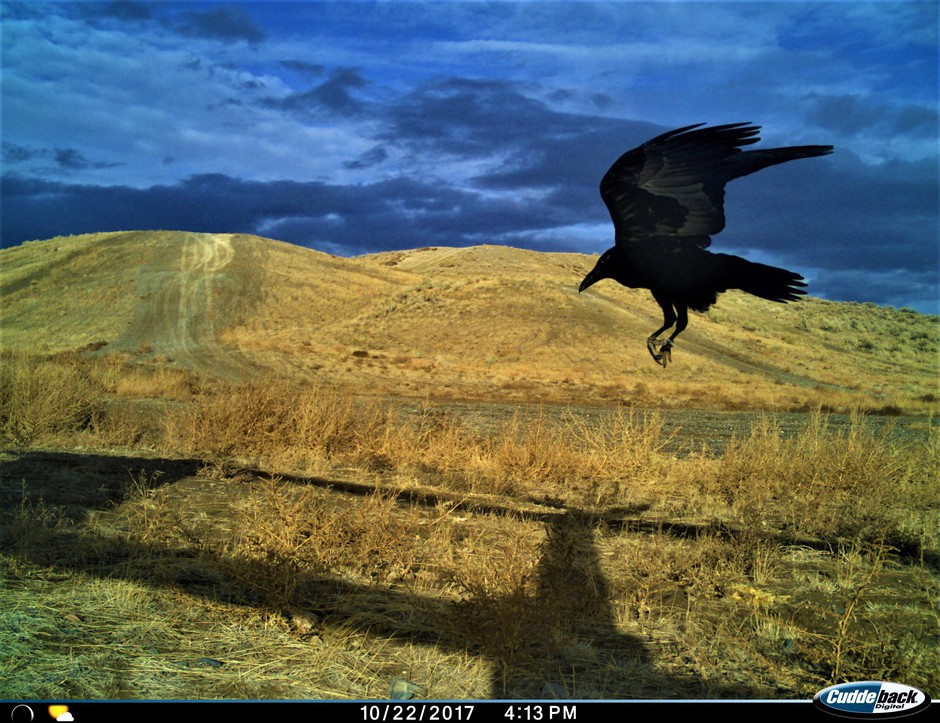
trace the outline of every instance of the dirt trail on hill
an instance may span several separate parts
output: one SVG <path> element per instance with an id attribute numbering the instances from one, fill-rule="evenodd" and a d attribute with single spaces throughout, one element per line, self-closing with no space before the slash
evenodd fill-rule
<path id="1" fill-rule="evenodd" d="M 693 352 L 720 366 L 731 368 L 741 372 L 761 375 L 776 382 L 802 387 L 824 387 L 832 389 L 842 389 L 838 385 L 828 384 L 817 379 L 789 371 L 760 357 L 759 352 L 755 351 L 745 354 L 735 351 L 728 345 L 713 342 L 693 327 L 686 330 L 676 341 L 675 351 L 676 355 Z M 621 314 L 628 314 L 642 321 L 643 327 L 652 331 L 662 323 L 662 314 L 637 307 L 628 308 L 606 297 L 597 297 Z M 646 307 L 656 308 L 654 303 Z M 638 339 L 632 343 L 640 343 Z"/>
<path id="2" fill-rule="evenodd" d="M 688 348 L 717 363 L 745 373 L 758 374 L 770 379 L 777 383 L 784 383 L 802 387 L 825 387 L 833 389 L 839 389 L 844 388 L 837 385 L 824 383 L 810 377 L 797 374 L 785 370 L 760 358 L 757 353 L 750 354 L 746 357 L 730 351 L 728 347 L 713 343 L 694 332 L 686 333 L 680 338 L 680 342 L 688 342 Z"/>
<path id="3" fill-rule="evenodd" d="M 125 333 L 108 349 L 162 354 L 195 371 L 207 371 L 219 376 L 237 378 L 243 376 L 251 366 L 250 362 L 235 350 L 219 343 L 219 335 L 226 329 L 243 322 L 260 302 L 263 270 L 264 266 L 258 255 L 262 253 L 256 245 L 236 244 L 233 235 L 184 233 L 183 244 L 167 244 L 158 249 L 152 262 L 143 267 L 138 274 L 137 285 L 140 301 L 134 321 Z"/>
<path id="4" fill-rule="evenodd" d="M 178 289 L 169 288 L 160 298 L 161 305 L 156 311 L 164 318 L 168 332 L 182 354 L 190 356 L 215 341 L 215 331 L 213 321 L 213 298 L 216 287 L 220 285 L 222 271 L 231 261 L 234 255 L 231 239 L 217 235 L 205 236 L 188 236 L 182 250 Z"/>
<path id="5" fill-rule="evenodd" d="M 407 257 L 403 262 L 396 264 L 396 267 L 415 273 L 423 271 L 427 271 L 433 268 L 442 266 L 445 261 L 467 251 L 462 247 L 444 247 L 422 250 L 419 254 Z"/>

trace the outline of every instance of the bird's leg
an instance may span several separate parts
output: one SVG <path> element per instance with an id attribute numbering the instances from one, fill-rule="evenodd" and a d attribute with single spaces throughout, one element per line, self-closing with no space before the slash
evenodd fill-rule
<path id="1" fill-rule="evenodd" d="M 687 327 L 688 321 L 688 308 L 684 305 L 676 305 L 677 319 L 675 328 L 669 338 L 663 344 L 660 350 L 662 357 L 661 365 L 665 368 L 671 361 L 671 352 L 674 345 L 675 338 Z"/>
<path id="2" fill-rule="evenodd" d="M 672 304 L 664 299 L 660 299 L 654 292 L 654 297 L 661 307 L 663 311 L 664 319 L 663 325 L 649 336 L 647 340 L 647 347 L 650 354 L 656 362 L 665 368 L 667 364 L 671 361 L 671 353 L 672 343 L 675 333 L 667 340 L 661 340 L 657 337 L 672 326 L 677 321 L 677 315 Z M 684 311 L 684 307 L 680 307 Z"/>
<path id="3" fill-rule="evenodd" d="M 647 341 L 648 349 L 656 362 L 664 368 L 672 361 L 671 356 L 675 338 L 688 326 L 688 311 L 686 305 L 667 305 L 661 302 L 664 312 L 664 326 L 652 334 Z M 676 326 L 671 335 L 665 340 L 658 339 L 659 334 L 671 327 L 674 322 Z"/>

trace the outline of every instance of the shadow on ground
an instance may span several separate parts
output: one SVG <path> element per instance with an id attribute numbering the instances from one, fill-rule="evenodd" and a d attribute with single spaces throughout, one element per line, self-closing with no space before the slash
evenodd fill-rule
<path id="1" fill-rule="evenodd" d="M 419 596 L 404 587 L 354 584 L 330 575 L 307 575 L 302 578 L 300 604 L 326 625 L 345 626 L 367 634 L 436 645 L 444 652 L 465 651 L 494 661 L 491 698 L 751 698 L 759 694 L 745 687 L 717 688 L 691 675 L 684 677 L 666 674 L 657 667 L 654 653 L 642 639 L 618 631 L 607 582 L 599 564 L 594 538 L 603 525 L 647 535 L 651 531 L 634 518 L 638 510 L 611 510 L 601 515 L 574 509 L 543 509 L 522 515 L 544 523 L 546 535 L 537 569 L 536 595 L 504 603 L 516 610 L 538 610 L 531 618 L 540 622 L 515 638 L 513 651 L 501 647 L 504 641 L 459 632 L 474 628 L 448 624 L 455 614 L 469 615 L 484 627 L 489 616 L 508 613 L 491 607 L 468 609 L 464 603 Z M 25 503 L 53 508 L 66 518 L 80 523 L 90 511 L 109 509 L 126 498 L 130 481 L 144 477 L 165 488 L 200 475 L 201 460 L 35 451 L 0 456 L 0 503 L 9 511 Z M 240 593 L 237 580 L 229 574 L 236 562 L 195 548 L 155 549 L 121 537 L 91 540 L 80 525 L 55 527 L 52 540 L 38 549 L 20 544 L 7 533 L 0 536 L 5 553 L 32 564 L 112 579 L 125 579 L 154 586 L 172 586 L 207 599 L 265 608 L 265 604 Z M 373 494 L 375 487 L 334 480 L 281 477 L 289 483 L 322 485 L 350 493 Z M 241 574 L 269 580 L 273 574 L 260 561 L 237 560 Z M 466 503 L 464 508 L 477 512 L 521 514 L 490 502 Z M 415 494 L 403 500 L 410 504 L 436 505 L 446 494 Z M 659 534 L 689 536 L 705 531 L 684 525 L 671 528 L 655 527 Z M 603 684 L 586 692 L 579 681 L 601 669 Z M 153 570 L 188 569 L 188 573 L 167 579 Z M 189 567 L 164 564 L 182 559 L 193 561 Z M 364 608 L 373 613 L 363 618 Z"/>

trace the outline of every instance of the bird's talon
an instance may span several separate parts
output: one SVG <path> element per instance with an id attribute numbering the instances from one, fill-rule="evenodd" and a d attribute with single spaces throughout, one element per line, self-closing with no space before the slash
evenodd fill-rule
<path id="1" fill-rule="evenodd" d="M 671 351 L 673 347 L 673 342 L 671 339 L 663 340 L 652 338 L 647 341 L 648 350 L 656 363 L 666 368 L 668 364 L 672 362 L 671 355 Z"/>
<path id="2" fill-rule="evenodd" d="M 673 346 L 672 340 L 668 340 L 664 342 L 660 350 L 660 354 L 662 358 L 661 363 L 664 369 L 672 360 L 671 353 Z"/>

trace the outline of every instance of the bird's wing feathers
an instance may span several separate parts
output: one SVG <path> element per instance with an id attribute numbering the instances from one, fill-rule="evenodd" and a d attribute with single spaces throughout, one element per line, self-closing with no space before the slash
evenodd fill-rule
<path id="1" fill-rule="evenodd" d="M 600 185 L 601 195 L 610 212 L 616 231 L 617 243 L 643 242 L 655 237 L 672 237 L 703 249 L 711 243 L 709 236 L 722 230 L 725 222 L 723 209 L 724 187 L 729 180 L 758 169 L 750 164 L 726 162 L 742 154 L 741 147 L 758 141 L 759 127 L 745 122 L 698 129 L 702 124 L 683 127 L 661 135 L 620 157 L 605 174 Z"/>

